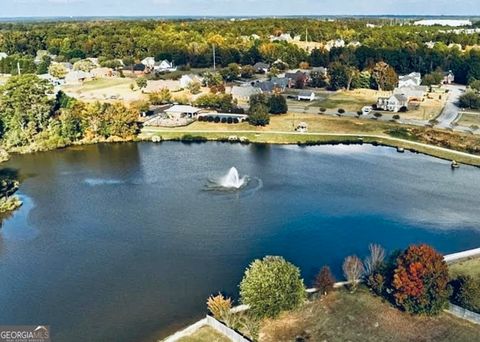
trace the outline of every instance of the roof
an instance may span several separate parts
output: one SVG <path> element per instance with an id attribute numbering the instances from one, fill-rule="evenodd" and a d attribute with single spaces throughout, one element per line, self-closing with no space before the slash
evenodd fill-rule
<path id="1" fill-rule="evenodd" d="M 262 90 L 259 88 L 251 86 L 233 86 L 231 92 L 232 96 L 245 97 L 250 97 L 250 96 L 262 93 Z"/>
<path id="2" fill-rule="evenodd" d="M 287 78 L 289 78 L 295 81 L 302 80 L 306 78 L 307 76 L 304 72 L 298 71 L 294 73 L 286 73 L 285 76 Z"/>
<path id="3" fill-rule="evenodd" d="M 144 71 L 146 67 L 144 64 L 136 64 L 134 65 L 133 66 L 133 70 L 136 71 Z"/>
<path id="4" fill-rule="evenodd" d="M 304 90 L 300 92 L 299 92 L 298 96 L 301 97 L 311 97 L 313 93 L 314 96 L 314 92 L 312 91 Z"/>
<path id="5" fill-rule="evenodd" d="M 198 113 L 202 109 L 187 105 L 175 105 L 170 108 L 165 110 L 165 112 L 170 113 Z"/>
<path id="6" fill-rule="evenodd" d="M 282 88 L 285 88 L 289 86 L 290 80 L 288 78 L 282 77 L 284 78 L 278 77 L 272 77 L 270 81 Z"/>
<path id="7" fill-rule="evenodd" d="M 394 94 L 393 97 L 395 97 L 398 101 L 403 102 L 407 102 L 408 100 L 408 99 L 405 95 L 401 94 Z"/>
<path id="8" fill-rule="evenodd" d="M 253 67 L 256 69 L 268 69 L 270 67 L 269 64 L 261 62 L 257 62 Z"/>

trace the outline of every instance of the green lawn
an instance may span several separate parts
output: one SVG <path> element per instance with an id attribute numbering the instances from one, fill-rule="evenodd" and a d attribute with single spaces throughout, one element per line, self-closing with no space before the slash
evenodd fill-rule
<path id="1" fill-rule="evenodd" d="M 305 341 L 316 341 L 341 342 L 345 341 L 394 342 L 420 341 L 453 342 L 479 341 L 480 327 L 445 313 L 437 317 L 425 317 L 413 316 L 398 310 L 378 297 L 374 296 L 365 289 L 360 289 L 357 293 L 351 294 L 345 290 L 335 292 L 322 299 L 307 304 L 295 311 L 284 313 L 278 319 L 265 321 L 260 333 L 260 342 L 271 342 L 294 341 L 302 336 Z"/>
<path id="2" fill-rule="evenodd" d="M 452 262 L 454 263 L 449 264 L 450 276 L 453 277 L 463 274 L 470 275 L 474 277 L 480 277 L 480 257 L 471 258 L 457 262 Z"/>
<path id="3" fill-rule="evenodd" d="M 462 114 L 461 118 L 457 122 L 458 125 L 468 127 L 475 126 L 480 127 L 480 112 L 478 113 L 473 112 L 470 112 Z"/>
<path id="4" fill-rule="evenodd" d="M 212 328 L 208 326 L 204 326 L 198 330 L 193 334 L 187 337 L 182 338 L 178 341 L 181 342 L 231 342 L 231 340 L 227 337 L 221 334 Z"/>

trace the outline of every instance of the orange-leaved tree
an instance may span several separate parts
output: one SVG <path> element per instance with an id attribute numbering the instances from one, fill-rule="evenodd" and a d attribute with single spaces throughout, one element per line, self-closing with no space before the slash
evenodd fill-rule
<path id="1" fill-rule="evenodd" d="M 428 245 L 423 244 L 421 245 L 412 245 L 398 257 L 393 279 L 394 298 L 398 306 L 411 313 L 424 314 L 438 314 L 445 306 L 448 302 L 449 292 L 448 283 L 449 279 L 448 272 L 448 268 L 441 254 Z"/>

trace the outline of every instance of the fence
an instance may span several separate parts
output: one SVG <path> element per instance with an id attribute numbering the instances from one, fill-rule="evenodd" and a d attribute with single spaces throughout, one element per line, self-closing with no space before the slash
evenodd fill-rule
<path id="1" fill-rule="evenodd" d="M 477 249 L 473 249 L 456 253 L 447 255 L 444 256 L 444 260 L 447 262 L 450 262 L 466 258 L 478 255 L 480 255 L 480 248 L 475 248 Z"/>
<path id="2" fill-rule="evenodd" d="M 230 339 L 234 342 L 249 342 L 251 341 L 247 339 L 243 336 L 234 330 L 228 327 L 214 318 L 214 317 L 207 315 L 206 320 L 208 325 Z"/>
<path id="3" fill-rule="evenodd" d="M 459 306 L 450 303 L 450 306 L 448 310 L 445 311 L 449 312 L 449 313 L 458 317 L 469 321 L 476 324 L 480 324 L 480 314 L 473 312 Z"/>

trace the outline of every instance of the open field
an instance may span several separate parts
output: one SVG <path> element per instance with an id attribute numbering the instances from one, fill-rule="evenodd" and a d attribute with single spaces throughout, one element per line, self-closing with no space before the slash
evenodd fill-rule
<path id="1" fill-rule="evenodd" d="M 461 115 L 460 119 L 456 122 L 458 125 L 467 127 L 476 126 L 480 127 L 480 112 L 472 112 L 468 111 L 470 112 L 465 112 Z"/>
<path id="2" fill-rule="evenodd" d="M 455 277 L 462 274 L 469 275 L 473 277 L 480 277 L 480 257 L 475 257 L 463 260 L 449 264 L 450 277 Z"/>
<path id="3" fill-rule="evenodd" d="M 230 342 L 231 340 L 225 336 L 217 332 L 217 331 L 212 328 L 208 326 L 204 326 L 191 335 L 187 337 L 184 337 L 179 340 L 179 342 Z"/>
<path id="4" fill-rule="evenodd" d="M 366 289 L 361 288 L 355 294 L 351 294 L 345 290 L 337 291 L 320 300 L 309 303 L 295 311 L 282 314 L 278 319 L 266 321 L 263 325 L 260 334 L 260 341 L 267 342 L 296 341 L 300 336 L 309 341 L 373 341 L 378 342 L 383 341 L 396 342 L 419 341 L 453 342 L 478 341 L 480 334 L 480 326 L 472 324 L 444 313 L 436 317 L 425 317 L 413 316 L 402 312 L 369 293 Z"/>
<path id="5" fill-rule="evenodd" d="M 88 81 L 78 85 L 67 85 L 62 87 L 62 90 L 69 95 L 86 101 L 103 100 L 109 99 L 113 96 L 120 100 L 133 101 L 142 99 L 144 96 L 141 91 L 137 90 L 134 91 L 130 88 L 131 84 L 135 84 L 134 79 L 126 78 L 110 77 L 112 78 L 105 78 Z"/>
<path id="6" fill-rule="evenodd" d="M 389 92 L 382 92 L 373 90 L 361 89 L 356 90 L 348 91 L 339 91 L 335 93 L 323 100 L 315 102 L 318 107 L 323 107 L 327 109 L 337 109 L 341 108 L 349 112 L 356 112 L 360 110 L 365 106 L 370 106 L 377 102 L 377 98 L 380 96 L 385 96 Z"/>
<path id="7" fill-rule="evenodd" d="M 409 112 L 399 114 L 404 118 L 409 119 L 430 120 L 436 118 L 441 113 L 444 106 L 446 102 L 447 96 L 444 95 L 440 97 L 440 96 L 436 94 L 430 96 L 433 98 L 427 98 L 419 105 L 418 109 L 412 110 L 407 111 Z"/>

